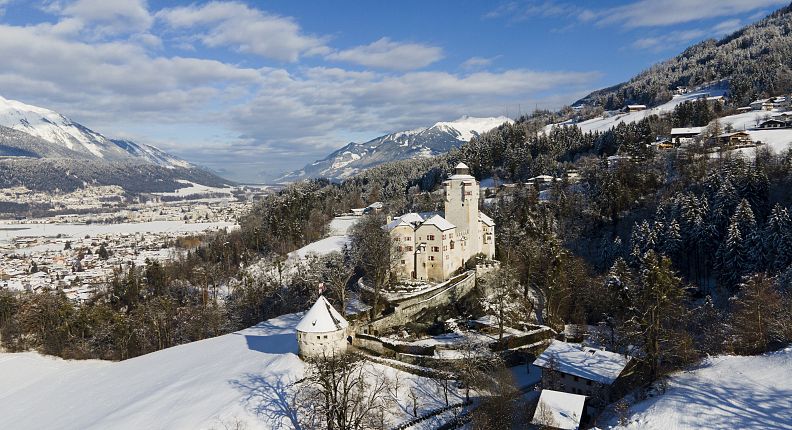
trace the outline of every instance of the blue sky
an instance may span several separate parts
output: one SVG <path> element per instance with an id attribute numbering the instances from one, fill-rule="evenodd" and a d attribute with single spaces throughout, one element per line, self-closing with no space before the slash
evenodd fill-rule
<path id="1" fill-rule="evenodd" d="M 259 182 L 308 163 L 353 140 L 362 141 L 389 132 L 429 125 L 464 115 L 514 117 L 535 107 L 554 108 L 570 103 L 590 91 L 624 81 L 654 63 L 680 53 L 688 45 L 704 39 L 721 37 L 787 4 L 789 0 L 487 1 L 393 1 L 389 2 L 333 1 L 222 1 L 204 2 L 125 0 L 0 0 L 0 95 L 58 111 L 110 137 L 124 137 L 151 144 L 237 180 Z"/>

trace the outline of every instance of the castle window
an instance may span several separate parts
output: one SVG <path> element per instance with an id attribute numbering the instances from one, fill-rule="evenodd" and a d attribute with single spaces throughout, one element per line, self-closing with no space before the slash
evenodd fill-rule
<path id="1" fill-rule="evenodd" d="M 435 256 L 429 256 L 429 260 L 432 261 L 436 260 L 435 259 Z"/>
<path id="2" fill-rule="evenodd" d="M 447 245 L 446 247 L 445 245 L 443 248 L 443 251 L 447 251 L 448 249 Z"/>
<path id="3" fill-rule="evenodd" d="M 413 251 L 413 247 L 411 246 L 407 246 L 406 249 L 406 251 Z"/>
<path id="4" fill-rule="evenodd" d="M 401 264 L 403 265 L 407 263 L 406 262 L 405 260 L 401 260 Z"/>
<path id="5" fill-rule="evenodd" d="M 432 246 L 431 248 L 432 252 L 439 252 L 439 247 L 435 246 Z"/>
<path id="6" fill-rule="evenodd" d="M 435 236 L 433 235 L 428 235 L 427 238 L 427 240 L 435 240 Z"/>

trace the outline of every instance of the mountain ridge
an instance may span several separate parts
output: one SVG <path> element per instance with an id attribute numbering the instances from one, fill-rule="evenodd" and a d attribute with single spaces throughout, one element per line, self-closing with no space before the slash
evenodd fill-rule
<path id="1" fill-rule="evenodd" d="M 457 147 L 484 133 L 512 120 L 504 116 L 494 117 L 477 117 L 463 116 L 456 120 L 437 122 L 431 126 L 389 133 L 362 143 L 352 142 L 332 152 L 326 157 L 309 164 L 299 170 L 288 172 L 275 180 L 279 182 L 291 182 L 303 179 L 323 177 L 333 180 L 343 180 L 369 168 L 391 161 L 435 156 Z"/>

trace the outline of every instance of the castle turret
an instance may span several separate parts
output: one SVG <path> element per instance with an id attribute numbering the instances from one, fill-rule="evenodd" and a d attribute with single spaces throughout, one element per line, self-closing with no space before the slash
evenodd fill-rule
<path id="1" fill-rule="evenodd" d="M 455 168 L 455 173 L 444 182 L 445 194 L 445 219 L 456 226 L 456 234 L 463 247 L 462 252 L 464 261 L 481 251 L 480 240 L 481 236 L 479 222 L 479 183 L 470 175 L 468 166 L 460 162 Z"/>
<path id="2" fill-rule="evenodd" d="M 324 296 L 319 296 L 316 302 L 306 313 L 296 327 L 300 357 L 330 356 L 345 353 L 347 346 L 347 332 L 349 324 L 327 300 Z"/>

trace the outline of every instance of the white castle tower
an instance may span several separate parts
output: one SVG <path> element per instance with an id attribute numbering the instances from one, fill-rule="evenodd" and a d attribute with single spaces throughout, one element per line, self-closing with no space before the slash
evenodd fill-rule
<path id="1" fill-rule="evenodd" d="M 299 356 L 304 357 L 329 356 L 344 353 L 347 347 L 347 331 L 349 324 L 327 300 L 324 296 L 319 296 L 316 302 L 303 317 L 296 327 L 299 350 Z"/>
<path id="2" fill-rule="evenodd" d="M 462 255 L 465 260 L 482 251 L 481 246 L 481 234 L 479 218 L 479 186 L 476 180 L 469 172 L 469 167 L 463 163 L 459 163 L 455 168 L 455 172 L 444 182 L 445 196 L 445 219 L 456 226 L 456 235 L 461 244 Z"/>

